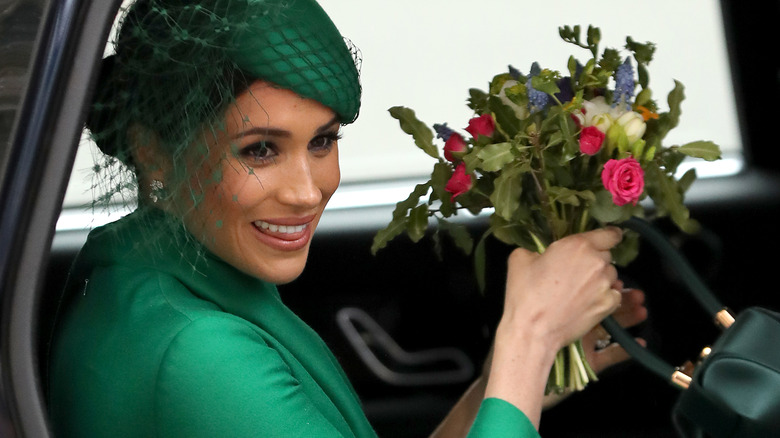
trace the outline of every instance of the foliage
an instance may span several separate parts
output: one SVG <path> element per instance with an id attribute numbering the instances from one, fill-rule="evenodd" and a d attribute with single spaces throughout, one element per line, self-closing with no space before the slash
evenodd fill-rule
<path id="1" fill-rule="evenodd" d="M 668 132 L 679 124 L 685 87 L 676 80 L 665 101 L 669 108 L 663 113 L 650 88 L 648 68 L 656 46 L 626 38 L 625 50 L 631 55 L 622 58 L 619 50 L 607 48 L 599 52 L 600 30 L 590 25 L 583 41 L 579 26 L 558 28 L 562 40 L 588 50 L 590 57 L 583 65 L 572 55 L 563 73 L 533 64 L 527 75 L 510 66 L 508 72 L 498 74 L 489 82 L 487 90 L 470 89 L 468 105 L 476 114 L 462 134 L 441 123 L 429 126 L 417 119 L 413 110 L 396 106 L 389 111 L 422 150 L 435 159 L 430 180 L 417 186 L 408 199 L 398 203 L 389 226 L 376 235 L 372 249 L 374 253 L 403 232 L 416 242 L 424 236 L 432 216 L 439 225 L 435 232 L 448 231 L 459 247 L 468 252 L 475 248 L 475 265 L 480 286 L 484 287 L 484 239 L 491 235 L 508 244 L 541 252 L 552 242 L 567 235 L 619 223 L 633 216 L 668 216 L 682 230 L 693 233 L 698 226 L 683 203 L 685 192 L 696 177 L 694 169 L 678 176 L 678 166 L 687 156 L 711 161 L 720 158 L 720 148 L 710 141 L 696 141 L 683 145 L 664 146 L 663 141 Z M 464 209 L 472 214 L 489 213 L 489 229 L 475 246 L 464 226 L 450 220 Z M 615 262 L 626 265 L 638 252 L 636 236 L 628 235 L 613 252 Z M 435 145 L 434 135 L 445 142 L 443 149 Z M 645 208 L 647 198 L 653 202 L 653 210 Z M 582 387 L 575 382 L 564 386 Z"/>

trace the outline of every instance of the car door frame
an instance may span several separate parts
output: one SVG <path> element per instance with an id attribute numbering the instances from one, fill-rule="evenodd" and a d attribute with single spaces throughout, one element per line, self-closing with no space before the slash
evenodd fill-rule
<path id="1" fill-rule="evenodd" d="M 18 436 L 50 437 L 44 398 L 44 390 L 39 365 L 39 346 L 38 314 L 45 270 L 56 225 L 84 123 L 89 98 L 113 19 L 120 7 L 121 0 L 53 0 L 46 5 L 29 68 L 26 90 L 16 114 L 8 148 L 5 152 L 0 174 L 0 296 L 2 300 L 2 314 L 0 318 L 0 367 L 3 377 L 3 392 Z"/>

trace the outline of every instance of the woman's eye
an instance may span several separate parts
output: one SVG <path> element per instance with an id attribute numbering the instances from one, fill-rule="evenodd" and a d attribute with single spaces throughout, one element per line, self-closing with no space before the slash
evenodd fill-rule
<path id="1" fill-rule="evenodd" d="M 309 147 L 312 151 L 318 152 L 330 151 L 335 143 L 341 138 L 340 134 L 336 133 L 329 133 L 316 137 L 310 142 Z"/>
<path id="2" fill-rule="evenodd" d="M 245 147 L 240 150 L 240 156 L 251 163 L 262 164 L 273 159 L 275 155 L 273 151 L 272 145 L 266 142 L 258 142 Z"/>

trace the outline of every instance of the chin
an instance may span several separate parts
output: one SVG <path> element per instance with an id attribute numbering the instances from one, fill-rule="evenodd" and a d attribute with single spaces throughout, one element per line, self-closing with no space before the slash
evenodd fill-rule
<path id="1" fill-rule="evenodd" d="M 302 269 L 296 273 L 276 275 L 258 277 L 265 281 L 278 285 L 283 285 L 291 282 L 297 279 L 301 275 Z"/>
<path id="2" fill-rule="evenodd" d="M 306 256 L 301 260 L 289 260 L 285 262 L 269 265 L 265 265 L 261 268 L 249 269 L 249 274 L 257 278 L 267 282 L 279 285 L 290 283 L 299 277 L 303 272 L 306 262 Z"/>

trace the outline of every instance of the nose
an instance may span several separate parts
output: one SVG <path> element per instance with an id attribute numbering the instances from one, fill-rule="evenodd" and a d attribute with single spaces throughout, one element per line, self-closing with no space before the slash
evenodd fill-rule
<path id="1" fill-rule="evenodd" d="M 296 157 L 288 162 L 283 171 L 283 180 L 278 193 L 278 198 L 281 203 L 293 206 L 298 206 L 304 208 L 313 208 L 319 205 L 322 200 L 323 195 L 321 190 L 312 171 L 312 167 L 308 157 Z"/>

